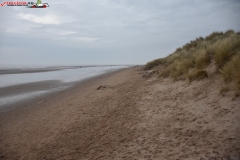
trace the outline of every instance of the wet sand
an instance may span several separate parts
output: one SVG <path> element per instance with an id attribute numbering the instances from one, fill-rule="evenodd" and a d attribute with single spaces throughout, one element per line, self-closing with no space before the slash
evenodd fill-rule
<path id="1" fill-rule="evenodd" d="M 170 79 L 164 79 L 160 80 L 156 77 L 146 78 L 142 78 L 142 71 L 139 66 L 138 68 L 131 68 L 102 75 L 82 82 L 69 89 L 29 101 L 13 105 L 13 109 L 5 110 L 1 110 L 0 115 L 0 159 L 90 159 L 161 159 L 165 160 L 178 159 L 196 159 L 214 157 L 220 158 L 224 156 L 236 157 L 240 152 L 240 132 L 239 128 L 240 116 L 240 97 L 233 98 L 231 91 L 224 96 L 219 93 L 219 89 L 223 82 L 219 77 L 215 76 L 201 81 L 197 81 L 190 84 L 186 81 L 181 81 L 175 82 Z M 104 86 L 97 90 L 100 85 Z"/>
<path id="2" fill-rule="evenodd" d="M 48 90 L 52 88 L 54 88 L 60 85 L 63 85 L 64 83 L 60 81 L 56 80 L 49 80 L 45 81 L 35 82 L 25 84 L 13 85 L 14 86 L 1 87 L 0 90 L 0 96 L 4 97 L 6 96 L 10 96 L 17 95 L 30 92 L 42 90 Z"/>
<path id="3" fill-rule="evenodd" d="M 62 70 L 60 69 L 0 69 L 0 75 L 7 74 L 15 74 L 30 73 L 45 72 L 53 71 Z"/>
<path id="4" fill-rule="evenodd" d="M 99 67 L 116 66 L 122 66 L 120 65 L 87 65 L 83 66 L 62 66 L 54 67 L 38 68 L 30 68 L 14 69 L 0 69 L 0 75 L 7 74 L 17 74 L 28 73 L 32 73 L 45 72 L 56 71 L 66 69 L 73 69 L 80 68 L 95 67 Z"/>

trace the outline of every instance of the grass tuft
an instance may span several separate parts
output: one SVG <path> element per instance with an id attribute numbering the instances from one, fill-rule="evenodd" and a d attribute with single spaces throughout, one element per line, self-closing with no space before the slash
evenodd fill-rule
<path id="1" fill-rule="evenodd" d="M 148 70 L 154 68 L 154 67 L 164 63 L 165 60 L 163 58 L 159 58 L 159 59 L 154 60 L 147 63 L 145 67 L 145 70 Z"/>
<path id="2" fill-rule="evenodd" d="M 230 35 L 230 37 L 226 38 L 215 43 L 213 46 L 214 60 L 215 58 L 216 63 L 219 68 L 223 67 L 225 63 L 229 61 L 232 56 L 236 53 L 237 49 L 239 49 L 240 45 L 240 37 L 236 35 Z"/>
<path id="3" fill-rule="evenodd" d="M 236 92 L 236 95 L 239 95 L 240 91 L 240 63 L 239 65 L 240 61 L 240 51 L 238 51 L 235 56 L 232 57 L 231 61 L 228 62 L 220 71 L 220 72 L 222 75 L 225 81 L 225 82 L 229 83 L 232 82 L 234 83 L 234 87 Z"/>
<path id="4" fill-rule="evenodd" d="M 233 30 L 229 30 L 224 33 L 227 35 L 234 34 L 236 32 Z"/>
<path id="5" fill-rule="evenodd" d="M 224 85 L 226 86 L 222 86 L 220 90 L 220 92 L 223 96 L 224 95 L 226 91 L 227 93 L 230 89 L 229 85 Z"/>
<path id="6" fill-rule="evenodd" d="M 199 69 L 206 67 L 211 61 L 211 57 L 209 53 L 208 55 L 205 49 L 200 49 L 202 50 L 197 51 L 196 62 L 196 68 Z"/>
<path id="7" fill-rule="evenodd" d="M 206 70 L 192 69 L 194 70 L 190 70 L 188 76 L 189 81 L 192 82 L 194 80 L 198 80 L 208 77 L 207 71 Z"/>
<path id="8" fill-rule="evenodd" d="M 240 88 L 237 88 L 235 91 L 235 97 L 236 97 L 240 96 Z"/>
<path id="9" fill-rule="evenodd" d="M 206 37 L 205 40 L 208 41 L 212 41 L 217 38 L 223 35 L 223 32 L 213 32 L 213 33 Z"/>
<path id="10" fill-rule="evenodd" d="M 233 81 L 240 84 L 240 63 L 239 65 L 240 61 L 240 51 L 238 51 L 236 55 L 233 57 L 232 57 L 231 61 L 228 62 L 220 71 L 223 77 L 226 82 L 230 82 Z"/>

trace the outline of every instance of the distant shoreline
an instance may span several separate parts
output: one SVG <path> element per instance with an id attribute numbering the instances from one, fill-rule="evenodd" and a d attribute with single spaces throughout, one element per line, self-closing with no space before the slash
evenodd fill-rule
<path id="1" fill-rule="evenodd" d="M 15 74 L 30 73 L 45 72 L 61 70 L 66 69 L 74 69 L 79 68 L 96 67 L 101 67 L 118 66 L 135 66 L 133 65 L 84 65 L 82 66 L 65 66 L 49 67 L 44 67 L 40 68 L 42 67 L 34 68 L 14 68 L 8 69 L 10 68 L 5 69 L 1 69 L 0 67 L 0 75 L 7 74 Z"/>

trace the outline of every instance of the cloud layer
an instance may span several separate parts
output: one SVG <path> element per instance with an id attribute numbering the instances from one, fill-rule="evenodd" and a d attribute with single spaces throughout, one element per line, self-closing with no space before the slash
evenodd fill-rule
<path id="1" fill-rule="evenodd" d="M 205 36 L 214 31 L 225 31 L 229 29 L 240 30 L 240 15 L 239 11 L 240 5 L 240 1 L 235 0 L 231 1 L 219 0 L 208 1 L 206 0 L 184 0 L 178 1 L 170 0 L 166 1 L 152 0 L 119 0 L 115 1 L 109 0 L 81 0 L 65 1 L 61 0 L 53 1 L 41 1 L 44 3 L 49 3 L 50 7 L 43 9 L 34 9 L 23 7 L 9 7 L 5 6 L 0 8 L 0 64 L 13 65 L 18 64 L 41 65 L 53 65 L 58 64 L 62 65 L 81 64 L 143 64 L 150 60 L 168 55 L 176 49 L 191 40 L 201 36 Z M 12 60 L 12 57 L 19 57 L 18 60 Z M 0 0 L 2 4 L 4 1 Z"/>

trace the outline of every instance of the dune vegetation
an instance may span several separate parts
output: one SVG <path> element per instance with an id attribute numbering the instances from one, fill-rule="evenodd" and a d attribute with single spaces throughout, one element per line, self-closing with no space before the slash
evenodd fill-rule
<path id="1" fill-rule="evenodd" d="M 183 80 L 188 79 L 191 83 L 191 81 L 209 77 L 209 67 L 214 66 L 216 67 L 215 74 L 221 74 L 226 84 L 221 90 L 221 92 L 228 91 L 230 85 L 236 92 L 236 96 L 240 96 L 240 32 L 236 33 L 234 30 L 229 30 L 224 33 L 222 32 L 214 32 L 205 38 L 201 37 L 197 38 L 193 41 L 191 41 L 180 48 L 176 49 L 176 51 L 165 58 L 161 58 L 148 62 L 145 67 L 145 70 L 154 70 L 154 73 L 158 73 L 160 77 L 171 77 L 175 80 Z"/>

